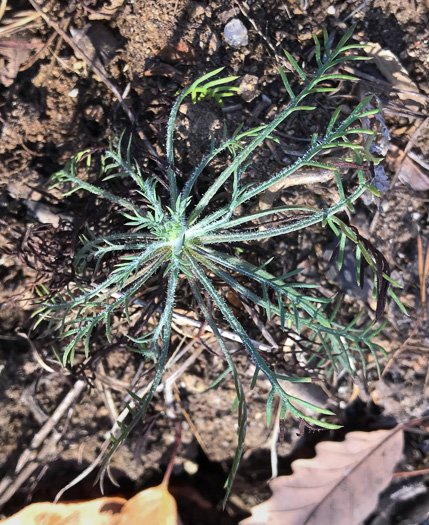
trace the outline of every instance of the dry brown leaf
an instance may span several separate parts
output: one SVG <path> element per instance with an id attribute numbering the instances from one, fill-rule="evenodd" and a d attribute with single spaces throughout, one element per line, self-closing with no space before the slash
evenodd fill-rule
<path id="1" fill-rule="evenodd" d="M 292 465 L 294 475 L 276 478 L 270 485 L 273 495 L 270 499 L 252 509 L 252 516 L 242 521 L 240 525 L 358 525 L 376 508 L 379 493 L 389 484 L 395 465 L 402 455 L 403 441 L 403 431 L 396 428 L 392 430 L 381 430 L 374 432 L 354 432 L 347 434 L 344 442 L 321 442 L 316 447 L 316 457 L 309 460 L 297 460 Z"/>
<path id="2" fill-rule="evenodd" d="M 0 83 L 6 87 L 10 87 L 13 84 L 16 77 L 22 64 L 26 62 L 31 54 L 31 50 L 27 48 L 11 47 L 0 47 Z"/>
<path id="3" fill-rule="evenodd" d="M 382 48 L 378 43 L 368 43 L 365 47 L 365 52 L 372 57 L 378 69 L 394 88 L 417 92 L 420 90 L 411 79 L 408 73 L 399 60 L 396 55 L 389 50 Z M 421 98 L 408 93 L 398 93 L 400 99 L 407 103 L 407 108 L 416 112 L 420 111 L 422 102 Z"/>
<path id="4" fill-rule="evenodd" d="M 119 517 L 126 500 L 118 497 L 112 498 L 106 497 L 87 502 L 57 504 L 49 503 L 37 503 L 29 505 L 19 512 L 2 523 L 2 525 L 74 525 L 84 524 L 86 520 L 90 520 L 95 525 L 119 525 Z"/>
<path id="5" fill-rule="evenodd" d="M 117 40 L 112 31 L 102 23 L 96 21 L 85 25 L 79 29 L 71 29 L 70 31 L 76 45 L 105 75 L 108 75 L 104 67 L 114 58 L 119 45 Z M 80 53 L 76 53 L 78 59 L 83 58 Z"/>
<path id="6" fill-rule="evenodd" d="M 2 525 L 82 525 L 86 524 L 97 525 L 149 525 L 176 525 L 178 520 L 176 502 L 169 492 L 165 483 L 141 492 L 128 501 L 120 497 L 106 497 L 87 502 L 57 504 L 49 503 L 38 503 L 30 505 L 8 519 L 2 522 Z"/>
<path id="7" fill-rule="evenodd" d="M 419 166 L 407 157 L 403 161 L 399 175 L 399 178 L 402 182 L 415 191 L 425 191 L 429 190 L 429 178 Z"/>
<path id="8" fill-rule="evenodd" d="M 177 508 L 175 500 L 168 490 L 165 484 L 160 485 L 146 490 L 138 494 L 126 503 L 123 510 L 124 517 L 119 523 L 122 525 L 177 525 Z"/>

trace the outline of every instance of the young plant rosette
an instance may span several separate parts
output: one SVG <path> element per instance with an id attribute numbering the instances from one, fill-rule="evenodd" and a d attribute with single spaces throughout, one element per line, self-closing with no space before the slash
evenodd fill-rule
<path id="1" fill-rule="evenodd" d="M 391 281 L 387 267 L 380 269 L 379 260 L 356 230 L 342 222 L 336 215 L 346 208 L 353 210 L 353 203 L 366 191 L 377 193 L 365 176 L 364 162 L 377 162 L 368 151 L 375 132 L 359 126 L 359 120 L 377 113 L 377 109 L 366 109 L 371 97 L 364 98 L 344 120 L 339 121 L 341 106 L 334 112 L 323 136 L 314 135 L 306 152 L 294 163 L 269 176 L 262 182 L 243 184 L 242 179 L 254 152 L 274 131 L 291 113 L 313 111 L 315 107 L 303 105 L 303 100 L 311 94 L 335 91 L 331 81 L 355 79 L 331 71 L 346 60 L 360 60 L 366 57 L 346 54 L 364 46 L 360 44 L 347 44 L 353 32 L 353 27 L 344 36 L 335 49 L 330 49 L 325 30 L 323 56 L 318 38 L 314 36 L 318 70 L 312 78 L 308 78 L 290 54 L 285 55 L 302 80 L 303 88 L 297 95 L 293 92 L 284 72 L 279 70 L 290 100 L 286 108 L 267 125 L 244 131 L 240 129 L 217 146 L 212 139 L 211 150 L 181 185 L 175 167 L 174 134 L 179 108 L 186 97 L 191 96 L 194 102 L 203 97 L 214 97 L 218 102 L 237 91 L 227 85 L 237 77 L 212 80 L 222 69 L 206 74 L 181 93 L 171 111 L 167 129 L 166 146 L 169 201 L 165 201 L 157 178 L 147 174 L 130 156 L 131 141 L 125 151 L 121 140 L 103 153 L 100 183 L 94 186 L 78 177 L 78 165 L 89 152 L 81 152 L 53 177 L 56 186 L 71 182 L 72 190 L 64 195 L 83 189 L 118 206 L 124 218 L 123 231 L 82 237 L 82 247 L 75 256 L 74 267 L 77 276 L 81 275 L 91 260 L 98 265 L 113 252 L 120 255 L 120 261 L 104 281 L 86 285 L 77 279 L 47 301 L 39 311 L 40 319 L 49 319 L 69 341 L 62 354 L 63 364 L 73 363 L 77 346 L 83 345 L 86 357 L 90 354 L 92 332 L 100 323 L 105 325 L 107 339 L 111 339 L 111 316 L 121 311 L 130 323 L 129 311 L 137 294 L 152 276 L 161 271 L 166 283 L 163 309 L 153 330 L 130 341 L 141 354 L 155 363 L 155 370 L 150 389 L 143 398 L 131 392 L 128 422 L 118 422 L 104 466 L 137 423 L 145 417 L 148 406 L 161 382 L 169 350 L 173 314 L 179 279 L 186 279 L 204 320 L 208 323 L 225 357 L 225 370 L 212 386 L 217 384 L 228 375 L 232 376 L 236 393 L 234 408 L 238 408 L 238 443 L 231 471 L 226 484 L 228 495 L 242 455 L 246 429 L 246 399 L 236 367 L 212 313 L 213 304 L 239 338 L 256 367 L 252 387 L 262 373 L 272 386 L 267 399 L 267 420 L 269 424 L 274 394 L 280 397 L 282 419 L 289 410 L 294 417 L 322 428 L 335 429 L 340 426 L 307 416 L 299 407 L 306 407 L 325 415 L 334 415 L 330 411 L 289 395 L 282 386 L 281 381 L 312 382 L 310 377 L 289 377 L 278 374 L 268 366 L 238 318 L 215 286 L 214 278 L 224 282 L 244 298 L 265 311 L 268 319 L 277 318 L 282 328 L 305 334 L 305 340 L 316 345 L 320 352 L 319 364 L 329 362 L 333 370 L 343 368 L 353 375 L 359 363 L 365 368 L 365 352 L 372 352 L 378 365 L 377 354 L 384 350 L 371 340 L 379 331 L 370 326 L 357 329 L 359 316 L 345 327 L 336 321 L 337 306 L 329 316 L 324 312 L 330 300 L 306 295 L 305 290 L 316 286 L 291 281 L 300 269 L 277 277 L 264 269 L 270 261 L 258 267 L 228 251 L 223 247 L 282 236 L 321 223 L 331 228 L 339 239 L 339 266 L 341 266 L 346 239 L 354 244 L 359 275 L 362 260 L 374 269 L 375 283 L 383 305 L 388 292 L 397 303 L 397 298 L 388 285 Z M 324 209 L 295 206 L 284 206 L 236 216 L 236 210 L 250 204 L 264 192 L 304 167 L 319 167 L 333 170 L 338 190 L 338 201 Z M 359 166 L 354 190 L 347 196 L 336 166 L 317 161 L 319 153 L 332 148 L 340 148 L 352 154 L 351 162 Z M 193 196 L 193 187 L 203 172 L 219 155 L 229 153 L 229 161 L 197 201 Z M 130 177 L 141 198 L 138 203 L 116 195 L 105 189 L 104 181 L 118 177 Z M 305 218 L 269 225 L 283 214 L 305 211 Z M 212 199 L 229 183 L 229 198 L 216 208 Z M 365 144 L 356 142 L 362 134 L 368 136 Z M 260 221 L 270 217 L 270 223 L 262 229 Z M 244 277 L 250 285 L 243 284 Z"/>

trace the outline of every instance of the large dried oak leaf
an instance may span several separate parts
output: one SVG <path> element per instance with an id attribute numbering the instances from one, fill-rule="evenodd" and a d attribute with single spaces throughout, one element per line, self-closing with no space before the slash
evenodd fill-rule
<path id="1" fill-rule="evenodd" d="M 376 508 L 379 494 L 389 483 L 395 466 L 402 454 L 403 442 L 403 431 L 397 428 L 392 430 L 381 430 L 373 432 L 354 432 L 347 434 L 344 442 L 321 442 L 316 447 L 316 457 L 309 460 L 297 460 L 292 465 L 293 475 L 276 478 L 269 484 L 273 494 L 270 499 L 252 509 L 252 516 L 242 521 L 240 525 L 358 525 Z"/>

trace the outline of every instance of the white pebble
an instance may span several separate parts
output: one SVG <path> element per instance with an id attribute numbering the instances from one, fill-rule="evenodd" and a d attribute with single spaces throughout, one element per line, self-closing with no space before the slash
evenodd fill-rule
<path id="1" fill-rule="evenodd" d="M 226 42 L 233 47 L 237 48 L 241 46 L 246 46 L 248 43 L 248 37 L 247 30 L 243 23 L 237 18 L 232 18 L 226 25 L 224 29 L 224 37 Z"/>
<path id="2" fill-rule="evenodd" d="M 194 462 L 189 460 L 185 460 L 183 465 L 184 469 L 188 474 L 193 475 L 197 472 L 199 467 L 197 463 Z"/>
<path id="3" fill-rule="evenodd" d="M 77 97 L 79 93 L 79 89 L 77 88 L 75 88 L 71 90 L 68 94 L 68 96 L 72 98 L 76 98 Z"/>
<path id="4" fill-rule="evenodd" d="M 334 6 L 332 5 L 330 5 L 327 10 L 328 15 L 335 15 L 336 11 Z"/>

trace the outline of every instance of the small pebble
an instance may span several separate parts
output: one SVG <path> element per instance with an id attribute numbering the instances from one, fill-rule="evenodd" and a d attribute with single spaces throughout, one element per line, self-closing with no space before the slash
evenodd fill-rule
<path id="1" fill-rule="evenodd" d="M 235 18 L 227 23 L 224 29 L 224 36 L 226 43 L 235 48 L 242 46 L 246 46 L 248 43 L 248 35 L 247 30 L 243 23 L 239 19 Z"/>
<path id="2" fill-rule="evenodd" d="M 275 33 L 275 37 L 277 42 L 281 42 L 283 40 L 287 37 L 287 32 L 285 31 L 276 31 Z"/>
<path id="3" fill-rule="evenodd" d="M 250 102 L 258 96 L 260 92 L 257 88 L 259 78 L 254 75 L 245 74 L 240 80 L 239 86 L 240 90 L 239 94 L 246 102 Z"/>
<path id="4" fill-rule="evenodd" d="M 76 98 L 77 97 L 79 93 L 79 89 L 77 88 L 75 88 L 71 90 L 68 94 L 68 96 L 72 98 Z"/>
<path id="5" fill-rule="evenodd" d="M 345 396 L 349 391 L 349 387 L 346 385 L 342 386 L 341 385 L 338 389 L 338 394 L 342 396 Z"/>
<path id="6" fill-rule="evenodd" d="M 183 467 L 186 472 L 190 475 L 195 475 L 198 470 L 199 467 L 197 463 L 194 462 L 189 460 L 185 460 L 183 464 Z"/>
<path id="7" fill-rule="evenodd" d="M 330 5 L 327 10 L 328 15 L 335 15 L 336 11 L 334 6 L 332 5 Z"/>

